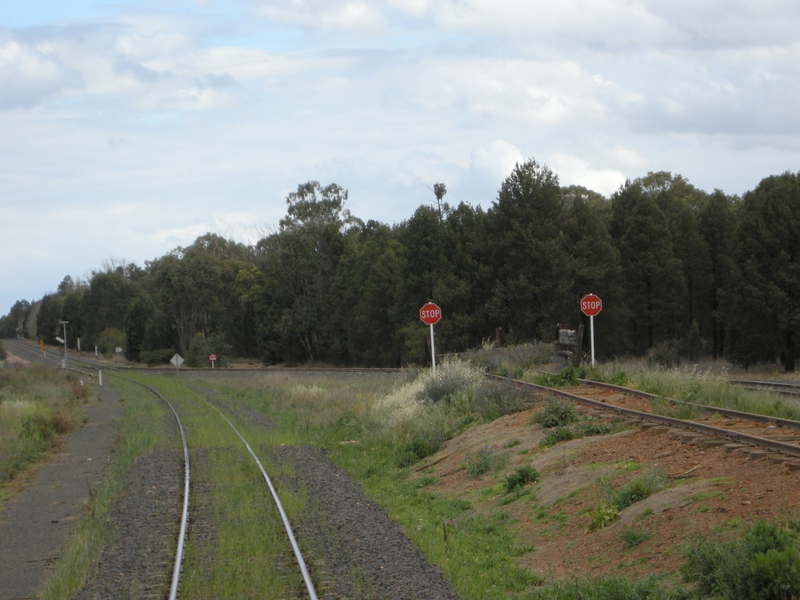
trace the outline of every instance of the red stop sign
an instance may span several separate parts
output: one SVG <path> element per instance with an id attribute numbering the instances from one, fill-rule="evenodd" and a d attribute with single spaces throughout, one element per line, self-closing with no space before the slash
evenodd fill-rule
<path id="1" fill-rule="evenodd" d="M 593 294 L 588 294 L 581 300 L 580 307 L 582 312 L 586 315 L 592 317 L 598 314 L 602 309 L 602 303 L 601 299 Z"/>
<path id="2" fill-rule="evenodd" d="M 425 323 L 429 325 L 434 325 L 442 318 L 441 309 L 434 303 L 428 302 L 420 310 L 420 319 Z"/>

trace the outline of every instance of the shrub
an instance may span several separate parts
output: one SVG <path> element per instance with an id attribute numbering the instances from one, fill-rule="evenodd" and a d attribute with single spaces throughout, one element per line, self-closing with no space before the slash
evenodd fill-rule
<path id="1" fill-rule="evenodd" d="M 607 382 L 614 385 L 623 386 L 627 386 L 629 382 L 628 375 L 623 371 L 617 371 L 612 375 L 608 378 Z"/>
<path id="2" fill-rule="evenodd" d="M 594 531 L 605 527 L 616 521 L 619 517 L 619 510 L 614 506 L 606 502 L 602 502 L 589 511 L 590 523 L 588 529 L 590 531 Z"/>
<path id="3" fill-rule="evenodd" d="M 647 471 L 642 477 L 631 480 L 627 485 L 617 490 L 612 489 L 605 481 L 601 481 L 600 484 L 607 502 L 611 504 L 621 511 L 636 502 L 643 500 L 664 487 L 666 480 L 663 470 L 659 468 L 655 468 Z"/>
<path id="4" fill-rule="evenodd" d="M 649 350 L 647 358 L 648 366 L 652 367 L 660 367 L 669 369 L 680 364 L 680 357 L 675 345 L 668 342 L 661 342 Z"/>
<path id="5" fill-rule="evenodd" d="M 533 421 L 538 423 L 542 429 L 548 429 L 561 426 L 569 425 L 577 420 L 578 416 L 573 405 L 569 402 L 556 399 L 549 399 L 543 410 L 534 415 Z"/>
<path id="6" fill-rule="evenodd" d="M 800 597 L 800 558 L 795 547 L 796 534 L 762 520 L 754 524 L 739 541 L 719 542 L 713 539 L 703 539 L 685 553 L 686 561 L 681 569 L 684 580 L 697 583 L 697 591 L 705 595 L 713 595 L 740 600 L 787 600 Z"/>
<path id="7" fill-rule="evenodd" d="M 399 446 L 399 452 L 398 463 L 401 468 L 407 467 L 426 457 L 434 454 L 438 451 L 445 439 L 443 432 L 434 430 L 419 433 L 411 440 Z"/>
<path id="8" fill-rule="evenodd" d="M 502 416 L 525 410 L 533 403 L 533 399 L 525 391 L 518 388 L 508 381 L 499 382 L 493 381 L 484 381 L 478 388 L 472 403 L 472 409 L 480 414 L 487 421 L 491 421 Z"/>
<path id="9" fill-rule="evenodd" d="M 504 482 L 504 487 L 507 493 L 510 493 L 519 488 L 523 487 L 528 483 L 537 481 L 539 477 L 538 471 L 529 465 L 522 465 L 516 469 L 513 473 L 506 475 Z"/>
<path id="10" fill-rule="evenodd" d="M 423 378 L 423 389 L 422 394 L 423 398 L 435 402 L 452 397 L 463 390 L 475 391 L 484 376 L 482 370 L 459 360 L 445 360 L 438 368 L 436 374 L 431 373 Z"/>
<path id="11" fill-rule="evenodd" d="M 101 353 L 107 355 L 114 355 L 117 347 L 121 347 L 124 352 L 126 345 L 125 333 L 118 329 L 112 328 L 107 328 L 99 335 L 95 343 Z"/>
<path id="12" fill-rule="evenodd" d="M 209 352 L 209 347 L 205 336 L 202 332 L 198 332 L 192 337 L 186 358 L 186 365 L 188 366 L 197 368 L 206 366 L 206 365 L 210 366 L 207 359 Z"/>
<path id="13" fill-rule="evenodd" d="M 549 363 L 554 352 L 553 345 L 540 342 L 531 343 L 509 346 L 501 348 L 495 348 L 493 343 L 485 343 L 482 348 L 465 352 L 462 357 L 470 363 L 480 366 L 493 373 L 505 376 L 509 373 L 518 373 L 537 364 L 545 364 Z"/>
<path id="14" fill-rule="evenodd" d="M 496 456 L 486 445 L 478 450 L 477 455 L 468 455 L 466 459 L 468 474 L 472 477 L 476 478 L 493 468 L 500 466 L 504 461 L 504 457 Z"/>
<path id="15" fill-rule="evenodd" d="M 163 364 L 169 364 L 172 357 L 175 353 L 175 349 L 170 348 L 166 349 L 161 349 L 141 351 L 139 355 L 139 360 L 150 366 L 153 366 Z"/>

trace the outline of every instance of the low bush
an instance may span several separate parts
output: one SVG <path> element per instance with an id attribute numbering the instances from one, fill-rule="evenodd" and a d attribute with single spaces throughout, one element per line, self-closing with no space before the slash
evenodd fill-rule
<path id="1" fill-rule="evenodd" d="M 762 520 L 752 525 L 739 541 L 720 542 L 712 538 L 704 539 L 687 550 L 681 572 L 685 580 L 696 584 L 698 592 L 706 596 L 716 596 L 741 600 L 788 600 L 800 597 L 800 559 L 796 547 L 797 534 Z"/>
<path id="2" fill-rule="evenodd" d="M 530 408 L 534 401 L 530 394 L 515 386 L 510 382 L 484 381 L 478 388 L 472 403 L 472 409 L 479 414 L 487 421 L 491 421 L 502 416 Z"/>
<path id="3" fill-rule="evenodd" d="M 666 481 L 666 477 L 662 469 L 658 468 L 650 469 L 641 477 L 633 479 L 626 485 L 616 490 L 612 489 L 603 479 L 600 484 L 607 502 L 615 507 L 620 511 L 635 503 L 648 497 L 654 493 L 664 488 Z"/>
<path id="4" fill-rule="evenodd" d="M 552 344 L 538 342 L 495 348 L 493 343 L 489 342 L 484 344 L 480 349 L 468 351 L 462 354 L 463 358 L 474 365 L 478 365 L 492 373 L 505 376 L 511 373 L 519 373 L 537 364 L 546 364 L 550 362 L 554 353 Z"/>
<path id="5" fill-rule="evenodd" d="M 578 415 L 574 407 L 570 402 L 552 398 L 547 401 L 543 409 L 533 416 L 533 421 L 539 424 L 542 429 L 547 429 L 564 426 L 568 425 L 578 420 Z"/>
<path id="6" fill-rule="evenodd" d="M 438 451 L 445 439 L 444 433 L 439 431 L 433 431 L 421 432 L 410 440 L 401 445 L 398 450 L 398 463 L 401 468 L 407 467 L 426 457 L 434 454 Z"/>
<path id="7" fill-rule="evenodd" d="M 544 437 L 538 444 L 543 448 L 552 446 L 560 442 L 592 436 L 609 434 L 621 430 L 622 426 L 609 424 L 592 420 L 588 420 L 571 425 L 559 426 L 549 429 Z"/>
<path id="8" fill-rule="evenodd" d="M 523 487 L 529 483 L 537 481 L 539 477 L 539 474 L 537 470 L 529 465 L 522 465 L 513 472 L 507 475 L 503 483 L 506 493 L 511 493 L 517 489 Z"/>
<path id="9" fill-rule="evenodd" d="M 627 386 L 629 382 L 628 374 L 624 371 L 617 371 L 610 376 L 607 380 L 607 383 L 620 386 Z"/>
<path id="10" fill-rule="evenodd" d="M 467 469 L 468 474 L 474 478 L 479 477 L 491 469 L 498 468 L 504 463 L 505 457 L 498 455 L 493 452 L 485 445 L 474 455 L 469 455 L 466 457 Z"/>
<path id="11" fill-rule="evenodd" d="M 590 522 L 588 528 L 589 531 L 595 531 L 610 525 L 619 518 L 619 511 L 617 507 L 607 502 L 601 502 L 589 511 Z"/>
<path id="12" fill-rule="evenodd" d="M 438 368 L 435 375 L 431 373 L 424 377 L 421 398 L 435 403 L 454 396 L 463 390 L 469 390 L 473 392 L 477 389 L 483 379 L 483 371 L 465 362 L 454 360 L 445 360 Z"/>
<path id="13" fill-rule="evenodd" d="M 139 361 L 151 366 L 165 364 L 169 364 L 172 357 L 176 351 L 170 348 L 171 349 L 161 349 L 141 351 L 139 355 Z"/>

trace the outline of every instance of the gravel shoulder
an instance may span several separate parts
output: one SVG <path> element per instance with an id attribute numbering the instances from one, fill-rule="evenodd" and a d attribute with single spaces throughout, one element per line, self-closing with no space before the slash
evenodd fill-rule
<path id="1" fill-rule="evenodd" d="M 307 493 L 307 507 L 294 525 L 299 542 L 317 574 L 318 593 L 324 600 L 367 598 L 394 600 L 453 599 L 458 598 L 439 571 L 429 564 L 382 508 L 366 498 L 359 484 L 352 480 L 343 470 L 328 459 L 324 450 L 318 448 L 285 446 L 274 450 L 276 460 L 290 463 L 294 467 L 295 477 L 281 479 L 289 487 L 303 486 Z"/>
<path id="2" fill-rule="evenodd" d="M 0 507 L 0 599 L 36 598 L 49 573 L 51 565 L 60 557 L 61 550 L 77 524 L 80 516 L 93 491 L 100 486 L 110 463 L 121 409 L 117 393 L 107 387 L 100 388 L 100 402 L 83 408 L 88 421 L 78 430 L 64 438 L 48 460 L 31 469 L 26 476 L 27 483 L 8 501 Z"/>

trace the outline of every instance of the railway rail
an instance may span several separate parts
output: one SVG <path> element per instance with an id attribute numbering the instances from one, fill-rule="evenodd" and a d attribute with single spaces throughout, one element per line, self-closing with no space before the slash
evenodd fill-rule
<path id="1" fill-rule="evenodd" d="M 761 448 L 777 454 L 772 456 L 776 462 L 790 461 L 800 467 L 800 462 L 795 462 L 800 456 L 800 422 L 792 420 L 662 398 L 654 394 L 616 385 L 586 380 L 581 380 L 580 393 L 514 379 L 516 385 L 562 397 L 598 410 L 611 412 L 637 422 L 643 422 L 687 432 L 683 437 L 687 441 L 708 436 L 707 440 L 700 439 L 700 443 L 710 446 L 729 443 L 732 451 L 755 446 L 755 456 L 762 456 L 757 449 Z M 675 407 L 703 414 L 695 419 L 684 419 L 655 413 L 650 405 L 653 400 L 662 400 Z"/>
<path id="2" fill-rule="evenodd" d="M 762 380 L 751 380 L 729 379 L 729 383 L 733 384 L 748 390 L 767 390 L 782 395 L 796 397 L 800 397 L 800 384 L 785 382 L 778 382 Z"/>
<path id="3" fill-rule="evenodd" d="M 190 493 L 190 473 L 189 450 L 185 430 L 175 406 L 160 392 L 153 387 L 128 377 L 126 379 L 149 390 L 167 405 L 176 419 L 182 440 L 184 463 L 184 480 L 183 503 L 176 552 L 170 585 L 169 600 L 175 600 L 178 596 L 187 531 Z M 317 593 L 289 520 L 275 487 L 262 463 L 246 439 L 227 416 L 218 408 L 203 398 L 203 402 L 216 411 L 238 437 L 257 466 L 269 490 L 281 519 L 286 534 L 298 569 L 310 600 L 318 600 Z M 122 370 L 106 365 L 68 357 L 68 362 L 81 368 L 69 367 L 70 370 L 93 376 L 86 368 L 98 370 L 101 368 L 118 371 Z M 9 346 L 28 354 L 39 351 L 32 344 L 16 340 L 7 340 Z M 62 360 L 54 356 L 42 357 L 44 361 L 48 359 L 57 364 Z"/>

